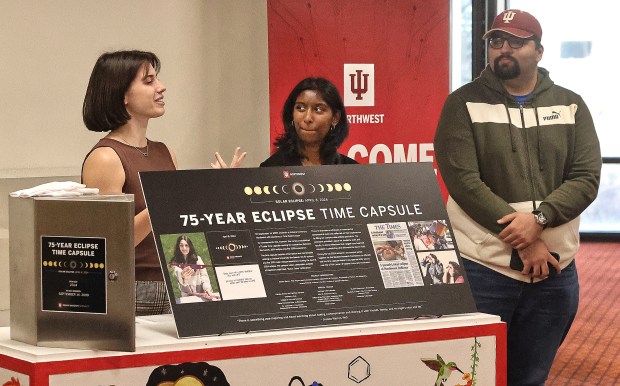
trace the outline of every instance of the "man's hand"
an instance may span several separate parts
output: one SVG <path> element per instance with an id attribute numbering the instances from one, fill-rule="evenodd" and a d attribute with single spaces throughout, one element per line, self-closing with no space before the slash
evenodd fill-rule
<path id="1" fill-rule="evenodd" d="M 498 235 L 501 239 L 513 248 L 520 250 L 527 247 L 539 237 L 543 230 L 543 227 L 537 223 L 533 213 L 514 212 L 505 216 L 498 220 L 498 224 L 508 224 Z"/>
<path id="2" fill-rule="evenodd" d="M 520 272 L 533 278 L 544 278 L 549 276 L 549 270 L 548 263 L 551 264 L 558 274 L 560 274 L 561 270 L 559 262 L 551 255 L 546 244 L 541 239 L 537 239 L 527 247 L 517 251 L 524 265 L 524 269 Z"/>

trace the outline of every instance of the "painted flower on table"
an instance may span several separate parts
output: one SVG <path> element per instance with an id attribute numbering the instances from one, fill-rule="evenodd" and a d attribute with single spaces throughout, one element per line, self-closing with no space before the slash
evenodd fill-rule
<path id="1" fill-rule="evenodd" d="M 472 378 L 470 373 L 465 373 L 462 377 L 463 380 L 467 382 L 466 383 L 462 385 L 460 383 L 454 386 L 472 386 L 473 383 Z"/>

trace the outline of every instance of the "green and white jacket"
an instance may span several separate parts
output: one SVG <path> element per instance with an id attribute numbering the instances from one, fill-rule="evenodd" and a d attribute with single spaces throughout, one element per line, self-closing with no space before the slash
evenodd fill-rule
<path id="1" fill-rule="evenodd" d="M 600 147 L 590 112 L 580 96 L 553 83 L 545 69 L 539 67 L 536 88 L 522 107 L 508 93 L 488 66 L 478 78 L 449 95 L 442 111 L 434 141 L 435 154 L 439 169 L 450 195 L 447 206 L 449 216 L 461 255 L 518 280 L 529 281 L 526 277 L 508 267 L 512 248 L 496 236 L 504 227 L 496 223 L 498 219 L 514 211 L 530 212 L 535 209 L 542 211 L 550 223 L 541 236 L 551 250 L 560 254 L 560 264 L 564 269 L 573 259 L 579 244 L 578 228 L 580 214 L 596 197 L 600 180 L 601 160 Z"/>

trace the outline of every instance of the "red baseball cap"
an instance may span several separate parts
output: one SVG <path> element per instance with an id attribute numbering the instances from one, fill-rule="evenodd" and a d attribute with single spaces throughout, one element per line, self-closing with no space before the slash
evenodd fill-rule
<path id="1" fill-rule="evenodd" d="M 497 31 L 501 31 L 522 38 L 526 38 L 535 37 L 540 41 L 542 37 L 542 29 L 540 24 L 536 18 L 527 12 L 515 9 L 510 9 L 504 11 L 495 17 L 490 30 L 489 30 L 484 34 L 483 39 L 487 39 L 492 32 Z"/>

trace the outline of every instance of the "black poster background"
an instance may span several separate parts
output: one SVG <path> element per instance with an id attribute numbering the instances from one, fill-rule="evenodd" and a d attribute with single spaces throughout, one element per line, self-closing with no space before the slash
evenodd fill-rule
<path id="1" fill-rule="evenodd" d="M 41 236 L 41 287 L 42 311 L 55 311 L 93 313 L 107 313 L 106 277 L 106 246 L 104 238 L 93 237 Z"/>
<path id="2" fill-rule="evenodd" d="M 476 312 L 466 276 L 463 283 L 450 284 L 423 282 L 421 260 L 431 253 L 440 257 L 445 267 L 448 261 L 461 262 L 455 241 L 450 238 L 442 251 L 414 250 L 410 227 L 404 236 L 403 224 L 420 224 L 431 225 L 439 221 L 447 225 L 446 235 L 452 232 L 431 162 L 397 164 L 345 165 L 315 167 L 287 167 L 195 170 L 140 173 L 144 193 L 179 335 L 184 337 L 246 331 L 267 330 Z M 161 235 L 198 234 L 204 235 L 221 295 L 221 301 L 176 304 Z M 375 252 L 390 238 L 396 238 L 395 245 L 406 250 L 397 260 L 380 262 L 384 254 Z M 371 237 L 371 230 L 380 228 L 379 237 Z M 216 223 L 214 213 L 221 213 L 221 224 Z"/>

